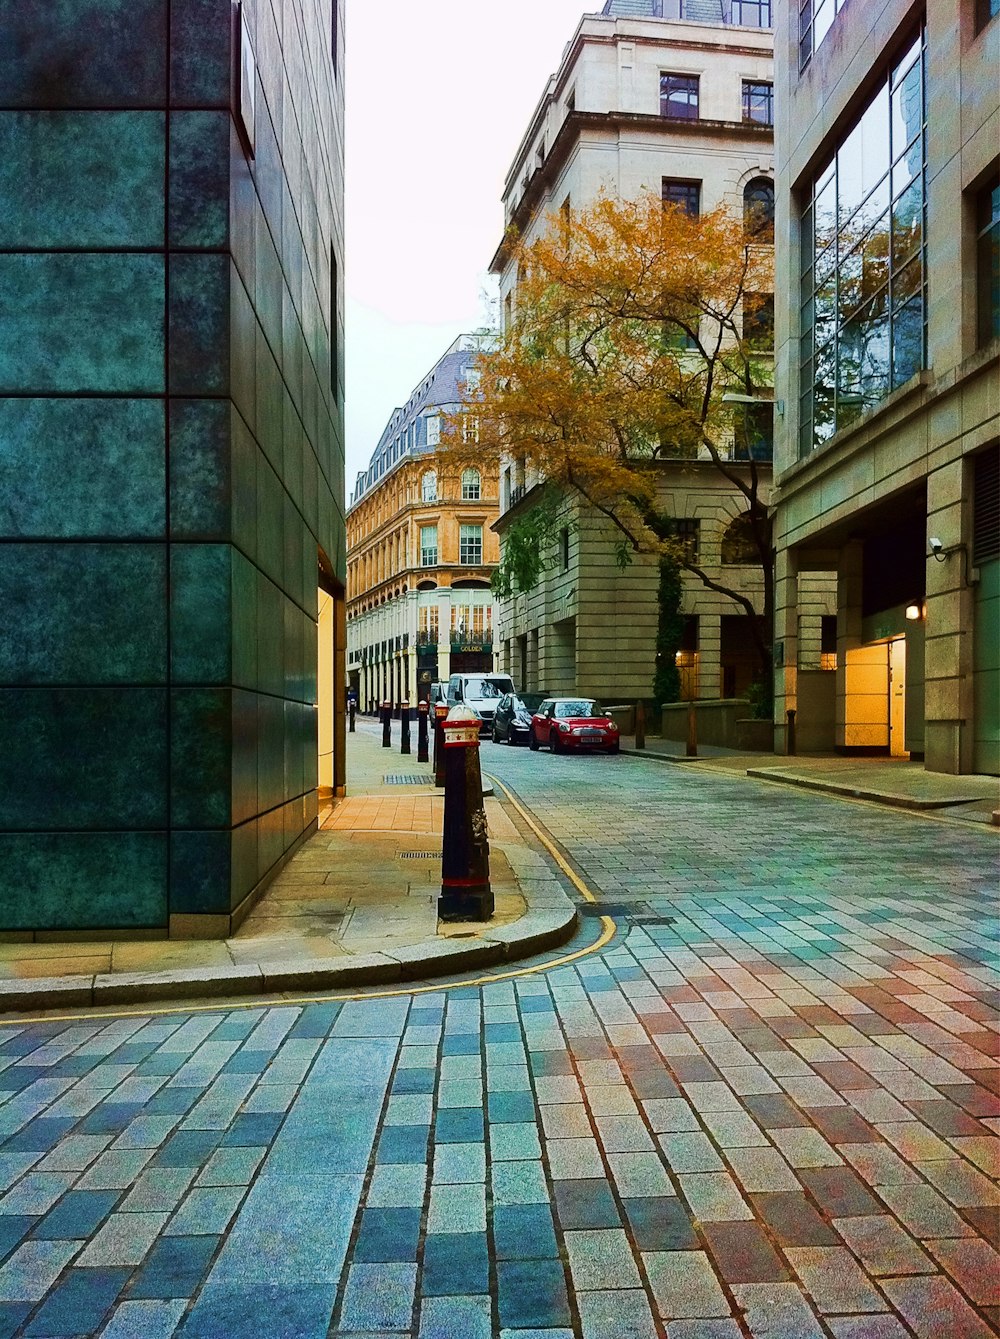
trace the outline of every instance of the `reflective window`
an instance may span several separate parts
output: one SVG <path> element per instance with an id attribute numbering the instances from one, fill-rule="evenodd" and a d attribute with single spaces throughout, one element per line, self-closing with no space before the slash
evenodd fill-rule
<path id="1" fill-rule="evenodd" d="M 745 292 L 743 299 L 743 323 L 742 327 L 744 339 L 751 348 L 771 351 L 774 347 L 774 293 L 759 293 Z"/>
<path id="2" fill-rule="evenodd" d="M 478 566 L 482 564 L 482 545 L 483 527 L 479 525 L 460 525 L 460 550 L 459 559 L 462 564 Z"/>
<path id="3" fill-rule="evenodd" d="M 428 567 L 437 565 L 438 557 L 438 535 L 437 526 L 420 526 L 421 566 Z"/>
<path id="4" fill-rule="evenodd" d="M 754 82 L 744 80 L 742 85 L 743 117 L 744 122 L 773 126 L 774 122 L 773 109 L 774 105 L 773 84 L 766 82 Z"/>
<path id="5" fill-rule="evenodd" d="M 924 153 L 923 37 L 921 33 L 892 70 L 826 168 L 813 181 L 810 202 L 802 218 L 802 258 L 800 453 L 810 452 L 914 375 L 925 364 Z"/>
<path id="6" fill-rule="evenodd" d="M 700 520 L 693 518 L 676 518 L 672 525 L 673 536 L 681 545 L 685 559 L 692 562 L 697 561 L 699 556 Z"/>
<path id="7" fill-rule="evenodd" d="M 437 498 L 437 477 L 435 471 L 426 471 L 422 477 L 421 496 L 423 502 L 434 502 Z"/>
<path id="8" fill-rule="evenodd" d="M 461 483 L 462 493 L 462 499 L 466 501 L 479 501 L 481 496 L 481 478 L 480 473 L 477 469 L 471 468 L 463 471 Z"/>
<path id="9" fill-rule="evenodd" d="M 600 703 L 594 700 L 586 699 L 556 701 L 553 714 L 558 719 L 593 719 L 603 717 L 603 712 Z"/>
<path id="10" fill-rule="evenodd" d="M 773 460 L 773 428 L 774 406 L 771 400 L 753 404 L 739 404 L 734 407 L 733 421 L 734 427 L 734 454 L 736 459 L 769 462 Z"/>
<path id="11" fill-rule="evenodd" d="M 699 116 L 699 76 L 665 72 L 661 73 L 660 86 L 661 115 L 673 119 L 686 119 L 697 120 Z"/>
<path id="12" fill-rule="evenodd" d="M 766 178 L 755 178 L 747 184 L 744 190 L 744 226 L 746 234 L 763 243 L 774 243 L 774 221 L 775 197 L 773 181 Z"/>
<path id="13" fill-rule="evenodd" d="M 664 204 L 674 205 L 693 217 L 698 217 L 700 213 L 700 195 L 701 181 L 662 178 L 662 197 Z"/>
<path id="14" fill-rule="evenodd" d="M 723 534 L 721 542 L 721 561 L 723 565 L 748 565 L 760 563 L 760 554 L 755 542 L 753 526 L 749 514 L 744 513 L 733 520 Z"/>
<path id="15" fill-rule="evenodd" d="M 981 347 L 1000 336 L 1000 177 L 980 193 L 978 201 L 977 238 L 977 284 L 978 342 Z"/>
<path id="16" fill-rule="evenodd" d="M 799 0 L 800 9 L 799 30 L 799 69 L 803 69 L 822 42 L 832 25 L 836 16 L 849 0 Z"/>
<path id="17" fill-rule="evenodd" d="M 772 0 L 732 0 L 731 22 L 738 26 L 762 28 L 772 28 Z"/>

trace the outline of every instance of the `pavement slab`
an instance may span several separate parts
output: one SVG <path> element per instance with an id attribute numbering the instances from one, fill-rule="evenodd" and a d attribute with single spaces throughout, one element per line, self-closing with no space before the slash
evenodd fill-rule
<path id="1" fill-rule="evenodd" d="M 601 922 L 589 911 L 568 950 L 480 972 L 453 970 L 446 987 L 424 990 L 400 980 L 310 1001 L 214 1002 L 19 1020 L 0 1027 L 0 1319 L 11 1339 L 63 1333 L 189 1339 L 286 1334 L 305 1339 L 963 1339 L 1000 1334 L 1000 1082 L 1000 963 L 996 919 L 997 836 L 985 828 L 759 782 L 720 768 L 668 768 L 632 758 L 564 758 L 485 746 L 483 757 L 617 925 L 615 939 L 593 952 Z M 510 844 L 512 870 L 537 852 Z"/>

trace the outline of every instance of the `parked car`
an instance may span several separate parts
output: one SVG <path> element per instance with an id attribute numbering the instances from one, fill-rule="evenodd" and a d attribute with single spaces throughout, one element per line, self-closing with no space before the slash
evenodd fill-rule
<path id="1" fill-rule="evenodd" d="M 491 731 L 497 705 L 503 694 L 515 692 L 513 680 L 506 674 L 472 673 L 453 674 L 449 680 L 447 699 L 449 707 L 461 704 L 473 710 L 480 717 L 480 729 L 484 732 Z"/>
<path id="2" fill-rule="evenodd" d="M 429 699 L 430 709 L 432 713 L 437 704 L 447 704 L 448 696 L 448 681 L 440 681 L 432 684 Z"/>
<path id="3" fill-rule="evenodd" d="M 619 753 L 619 731 L 617 725 L 604 711 L 600 703 L 590 698 L 548 698 L 541 703 L 531 719 L 530 748 L 534 750 L 547 744 L 554 753 L 592 748 L 612 753 Z"/>
<path id="4" fill-rule="evenodd" d="M 506 693 L 498 702 L 493 721 L 492 737 L 494 742 L 504 741 L 512 745 L 522 742 L 527 742 L 531 733 L 531 717 L 548 695 L 544 693 Z"/>

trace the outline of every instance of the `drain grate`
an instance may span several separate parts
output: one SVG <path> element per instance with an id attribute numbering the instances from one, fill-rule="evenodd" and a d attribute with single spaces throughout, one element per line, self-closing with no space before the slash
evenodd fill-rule
<path id="1" fill-rule="evenodd" d="M 629 903 L 607 903 L 585 904 L 578 906 L 578 912 L 582 917 L 595 918 L 607 916 L 634 924 L 654 924 L 669 925 L 675 923 L 676 918 L 659 914 L 646 902 L 637 900 Z"/>
<path id="2" fill-rule="evenodd" d="M 405 860 L 442 859 L 442 851 L 406 852 L 399 853 L 399 858 Z"/>
<path id="3" fill-rule="evenodd" d="M 407 785 L 428 784 L 430 779 L 429 776 L 422 774 L 388 774 L 383 777 L 383 785 Z"/>

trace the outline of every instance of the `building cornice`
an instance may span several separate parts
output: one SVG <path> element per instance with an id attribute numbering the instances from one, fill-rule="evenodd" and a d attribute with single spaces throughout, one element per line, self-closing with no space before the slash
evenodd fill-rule
<path id="1" fill-rule="evenodd" d="M 621 132 L 631 130 L 675 138 L 739 139 L 747 143 L 773 146 L 774 132 L 772 127 L 750 122 L 738 122 L 703 119 L 688 121 L 644 113 L 575 111 L 568 114 L 541 166 L 535 169 L 518 204 L 513 211 L 507 231 L 490 263 L 490 274 L 500 275 L 510 259 L 512 235 L 523 234 L 537 211 L 546 191 L 552 188 L 582 133 L 588 130 Z"/>
<path id="2" fill-rule="evenodd" d="M 488 586 L 498 565 L 494 564 L 473 567 L 459 563 L 440 563 L 430 568 L 409 566 L 395 573 L 347 600 L 347 609 L 362 613 L 375 613 L 387 604 L 423 593 L 428 594 L 433 592 L 420 592 L 417 587 L 420 581 L 434 581 L 438 590 L 460 595 L 470 593 L 461 589 L 456 590 L 454 584 L 455 579 L 462 581 L 471 580 L 484 582 Z M 382 595 L 388 595 L 373 610 L 356 610 L 358 605 L 372 599 L 380 599 Z M 408 589 L 397 595 L 386 590 L 406 580 Z M 443 574 L 450 576 L 451 580 L 443 584 L 438 577 Z M 473 592 L 480 588 L 472 587 Z"/>
<path id="3" fill-rule="evenodd" d="M 773 32 L 769 29 L 732 28 L 699 22 L 648 17 L 613 17 L 596 14 L 584 15 L 566 47 L 558 68 L 549 78 L 544 92 L 535 107 L 505 180 L 504 197 L 519 179 L 533 144 L 550 108 L 561 100 L 576 74 L 581 55 L 587 46 L 616 46 L 623 42 L 636 46 L 654 47 L 669 52 L 680 50 L 704 53 L 714 56 L 724 53 L 773 60 Z M 707 40 L 706 31 L 711 31 L 718 40 Z M 751 32 L 757 36 L 758 42 L 749 40 Z"/>
<path id="4" fill-rule="evenodd" d="M 636 468 L 654 470 L 662 476 L 676 471 L 679 476 L 690 478 L 695 475 L 714 474 L 723 477 L 713 459 L 662 459 Z M 530 511 L 543 487 L 543 483 L 539 482 L 527 489 L 514 504 L 504 510 L 490 528 L 496 533 L 501 534 L 508 523 Z M 773 473 L 772 464 L 766 461 L 756 461 L 756 468 L 763 484 L 770 485 Z M 727 470 L 749 472 L 750 462 L 725 458 L 724 463 Z"/>
<path id="5" fill-rule="evenodd" d="M 959 365 L 936 377 L 933 369 L 925 369 L 917 373 L 854 423 L 836 433 L 824 444 L 776 473 L 773 502 L 787 503 L 800 493 L 818 487 L 830 472 L 838 469 L 862 453 L 868 453 L 886 440 L 905 430 L 909 422 L 927 417 L 941 400 L 982 377 L 991 376 L 995 382 L 1000 366 L 1000 340 L 972 354 Z M 821 523 L 824 528 L 837 518 L 825 514 Z"/>

